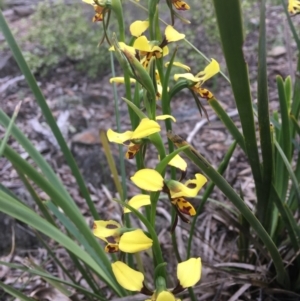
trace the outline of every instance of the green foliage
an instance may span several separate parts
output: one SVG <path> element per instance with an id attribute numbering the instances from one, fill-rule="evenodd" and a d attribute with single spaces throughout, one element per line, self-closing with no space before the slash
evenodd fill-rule
<path id="1" fill-rule="evenodd" d="M 66 6 L 62 1 L 59 0 L 54 3 L 47 2 L 39 3 L 36 11 L 31 18 L 28 34 L 21 40 L 22 44 L 26 43 L 28 45 L 25 49 L 24 55 L 30 67 L 33 72 L 41 72 L 43 75 L 58 64 L 68 61 L 74 63 L 77 69 L 87 72 L 88 76 L 93 77 L 104 72 L 108 68 L 107 50 L 104 46 L 100 47 L 97 46 L 101 38 L 102 32 L 92 27 L 93 23 L 89 22 L 91 17 L 84 15 L 85 9 L 79 2 Z M 95 23 L 94 26 L 102 26 Z"/>

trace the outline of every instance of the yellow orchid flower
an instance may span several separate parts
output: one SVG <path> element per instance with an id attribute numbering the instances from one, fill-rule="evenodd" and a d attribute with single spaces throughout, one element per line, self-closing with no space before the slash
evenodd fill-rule
<path id="1" fill-rule="evenodd" d="M 160 44 L 156 41 L 148 41 L 147 37 L 143 35 L 138 37 L 135 41 L 133 45 L 134 48 L 139 51 L 140 56 L 142 65 L 146 68 L 148 66 L 149 62 L 152 57 L 161 58 L 162 56 L 166 56 L 169 52 L 167 45 L 168 44 L 172 42 L 175 42 L 185 38 L 185 35 L 180 33 L 173 28 L 173 26 L 169 25 L 168 25 L 165 30 L 165 36 L 163 40 Z"/>
<path id="2" fill-rule="evenodd" d="M 289 13 L 295 15 L 293 14 L 297 14 L 300 13 L 300 0 L 289 0 L 288 9 Z"/>
<path id="3" fill-rule="evenodd" d="M 148 119 L 149 118 L 143 118 L 140 123 L 138 127 L 133 131 L 127 131 L 123 133 L 117 133 L 110 129 L 107 132 L 108 141 L 113 142 L 120 144 L 122 144 L 126 141 L 130 140 L 141 139 L 158 132 L 161 130 L 160 126 L 156 121 Z"/>
<path id="4" fill-rule="evenodd" d="M 122 228 L 120 224 L 112 220 L 108 221 L 94 221 L 93 230 L 94 235 L 107 243 L 105 247 L 105 251 L 109 253 L 113 253 L 120 250 L 124 252 L 130 253 L 134 253 L 142 251 L 147 249 L 151 247 L 153 242 L 149 237 L 145 235 L 143 231 L 140 229 L 125 232 L 124 228 Z"/>
<path id="5" fill-rule="evenodd" d="M 118 133 L 112 130 L 113 129 L 108 129 L 107 133 L 107 137 L 109 141 L 119 144 L 123 144 L 127 141 L 130 141 L 125 157 L 128 159 L 132 159 L 135 155 L 140 149 L 143 144 L 143 142 L 141 139 L 145 138 L 151 135 L 160 131 L 161 129 L 159 124 L 155 121 L 147 118 L 143 118 L 137 128 L 133 131 L 127 131 L 123 133 Z M 169 118 L 176 122 L 176 119 L 171 115 L 160 115 L 156 117 L 156 120 L 164 120 Z"/>
<path id="6" fill-rule="evenodd" d="M 184 184 L 178 181 L 174 180 L 164 180 L 160 173 L 153 169 L 141 169 L 134 174 L 131 178 L 132 182 L 137 186 L 142 189 L 149 191 L 163 191 L 168 193 L 171 201 L 172 205 L 174 205 L 177 212 L 180 217 L 184 222 L 189 222 L 182 214 L 193 216 L 196 214 L 195 209 L 192 204 L 186 201 L 184 197 L 195 197 L 203 186 L 208 180 L 201 174 L 196 174 L 195 179 L 191 179 L 185 182 Z M 175 163 L 176 167 L 177 167 L 177 162 Z"/>
<path id="7" fill-rule="evenodd" d="M 103 20 L 105 12 L 108 9 L 104 6 L 101 6 L 96 3 L 96 1 L 92 0 L 81 0 L 84 2 L 93 6 L 95 11 L 95 15 L 92 20 L 94 22 L 104 21 Z"/>
<path id="8" fill-rule="evenodd" d="M 203 71 L 201 71 L 196 75 L 190 74 L 192 73 L 176 74 L 175 73 L 174 78 L 177 82 L 178 79 L 183 78 L 195 83 L 189 88 L 191 89 L 197 93 L 203 98 L 210 99 L 214 96 L 213 95 L 208 89 L 202 88 L 202 84 L 207 80 L 214 76 L 215 75 L 220 71 L 220 68 L 218 63 L 216 60 L 212 59 L 211 63 L 208 64 Z"/>
<path id="9" fill-rule="evenodd" d="M 177 10 L 189 10 L 190 8 L 190 7 L 186 2 L 179 0 L 172 0 L 172 3 Z"/>
<path id="10" fill-rule="evenodd" d="M 156 290 L 152 292 L 145 286 L 144 279 L 144 275 L 140 272 L 133 269 L 121 261 L 117 261 L 112 264 L 112 270 L 118 283 L 124 288 L 130 291 L 135 291 L 143 293 L 152 294 L 152 298 L 145 301 L 180 301 L 180 299 L 175 298 L 175 294 L 177 294 L 183 291 L 187 288 L 193 286 L 200 280 L 201 276 L 201 271 L 202 267 L 201 262 L 201 258 L 190 258 L 189 260 L 179 263 L 177 267 L 177 273 L 178 285 L 171 291 L 167 290 L 165 283 L 166 283 L 165 279 L 161 276 L 157 279 L 155 279 L 156 286 Z"/>

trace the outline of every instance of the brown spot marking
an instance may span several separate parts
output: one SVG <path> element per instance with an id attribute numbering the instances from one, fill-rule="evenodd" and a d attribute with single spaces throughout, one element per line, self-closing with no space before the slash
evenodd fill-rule
<path id="1" fill-rule="evenodd" d="M 105 228 L 110 229 L 115 229 L 119 227 L 117 225 L 109 224 L 105 226 L 107 227 Z"/>
<path id="2" fill-rule="evenodd" d="M 197 187 L 197 185 L 193 183 L 189 183 L 187 186 L 187 187 L 192 189 Z"/>

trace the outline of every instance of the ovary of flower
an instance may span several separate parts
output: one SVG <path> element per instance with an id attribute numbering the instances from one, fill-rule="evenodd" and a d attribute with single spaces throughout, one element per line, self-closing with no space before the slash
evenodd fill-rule
<path id="1" fill-rule="evenodd" d="M 300 1 L 298 0 L 289 0 L 288 9 L 289 13 L 294 14 L 300 13 Z"/>
<path id="2" fill-rule="evenodd" d="M 141 21 L 140 20 L 133 22 L 130 26 L 130 32 L 132 36 L 138 37 L 140 36 L 148 29 L 149 25 L 149 21 Z"/>
<path id="3" fill-rule="evenodd" d="M 145 194 L 140 194 L 133 197 L 128 201 L 128 205 L 136 209 L 138 209 L 143 206 L 151 205 L 150 196 Z M 131 212 L 129 208 L 124 207 L 124 213 L 128 213 Z"/>
<path id="4" fill-rule="evenodd" d="M 198 193 L 199 191 L 207 181 L 207 179 L 201 174 L 195 174 L 195 179 L 191 179 L 185 182 L 184 184 L 174 180 L 171 180 L 167 181 L 166 185 L 167 185 L 170 191 L 170 194 L 172 199 L 176 198 L 185 197 L 195 197 Z"/>

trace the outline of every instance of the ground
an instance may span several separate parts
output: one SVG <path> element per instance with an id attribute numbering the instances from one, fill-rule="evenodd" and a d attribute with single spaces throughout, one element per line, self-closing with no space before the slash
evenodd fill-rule
<path id="1" fill-rule="evenodd" d="M 103 218 L 120 220 L 120 209 L 111 199 L 116 196 L 114 187 L 108 175 L 110 174 L 98 136 L 99 131 L 105 131 L 109 128 L 116 129 L 112 89 L 109 83 L 110 73 L 105 74 L 98 78 L 92 80 L 75 70 L 71 64 L 58 65 L 47 77 L 38 77 L 40 87 L 46 98 L 47 102 L 63 133 L 82 172 L 98 211 Z M 203 274 L 201 283 L 194 290 L 201 295 L 197 300 L 249 300 L 245 292 L 251 285 L 250 280 L 262 280 L 259 275 L 249 273 L 257 268 L 251 265 L 243 266 L 237 263 L 236 242 L 238 230 L 235 225 L 236 211 L 220 191 L 216 189 L 198 219 L 196 236 L 192 251 L 193 255 L 201 256 L 203 263 Z M 92 224 L 92 218 L 87 206 L 80 195 L 76 183 L 56 142 L 48 128 L 36 102 L 12 59 L 6 59 L 3 55 L 0 59 L 0 100 L 1 108 L 7 115 L 11 116 L 18 102 L 23 101 L 16 123 L 48 161 L 67 188 L 82 211 L 88 223 Z M 184 137 L 216 167 L 221 162 L 226 151 L 233 141 L 230 135 L 203 99 L 203 103 L 208 112 L 209 122 L 198 111 L 189 93 L 185 90 L 172 102 L 173 114 L 177 120 L 174 126 L 174 132 Z M 271 6 L 267 10 L 268 60 L 268 70 L 270 105 L 271 113 L 278 108 L 275 75 L 285 76 L 295 74 L 295 47 L 281 6 Z M 15 226 L 16 240 L 16 254 L 12 260 L 16 262 L 23 262 L 24 256 L 30 256 L 39 264 L 47 258 L 47 252 L 39 245 L 34 233 L 23 224 L 3 217 L 6 221 L 0 234 L 2 255 L 8 255 L 11 245 L 11 226 Z M 225 175 L 226 180 L 243 194 L 246 202 L 252 209 L 255 198 L 253 180 L 246 157 L 241 150 L 237 147 Z M 25 202 L 34 207 L 34 205 L 13 167 L 5 158 L 0 158 L 0 182 L 15 193 Z M 258 28 L 254 26 L 254 30 L 248 34 L 244 47 L 245 58 L 248 63 L 254 102 L 256 93 L 257 44 Z M 239 122 L 230 86 L 221 75 L 214 80 L 213 90 L 215 95 L 239 127 Z M 169 230 L 170 216 L 169 205 L 162 202 L 158 209 L 159 220 L 158 231 L 164 254 L 168 260 L 173 256 Z M 179 253 L 184 258 L 186 254 L 185 245 L 189 232 L 189 225 L 181 223 L 176 232 L 179 243 Z M 5 283 L 14 283 L 15 287 L 21 287 L 23 279 L 17 281 L 19 273 L 1 269 L 0 276 Z M 218 45 L 204 45 L 201 50 L 208 56 L 212 53 L 221 64 L 225 73 L 224 62 L 220 48 L 214 49 Z M 120 100 L 121 123 L 124 130 L 130 128 L 126 105 Z M 27 292 L 31 292 L 42 285 L 42 279 L 32 278 L 26 285 Z M 14 139 L 10 137 L 9 144 L 25 158 L 31 160 Z M 223 268 L 236 265 L 247 275 L 227 273 Z M 126 165 L 127 174 L 133 174 L 135 162 L 128 161 Z M 128 195 L 132 195 L 138 190 L 128 182 Z M 54 273 L 58 273 L 55 266 L 50 263 L 45 267 Z M 10 27 L 14 28 L 15 21 L 7 11 Z M 112 144 L 112 150 L 117 160 L 117 148 Z M 157 159 L 149 155 L 149 166 Z M 191 166 L 188 171 L 193 174 L 197 169 Z M 192 200 L 196 208 L 200 199 Z M 120 86 L 119 96 L 123 96 L 123 90 Z M 66 254 L 62 253 L 63 260 L 67 261 Z M 48 197 L 41 192 L 42 199 Z M 278 36 L 280 32 L 281 38 L 280 42 Z"/>

